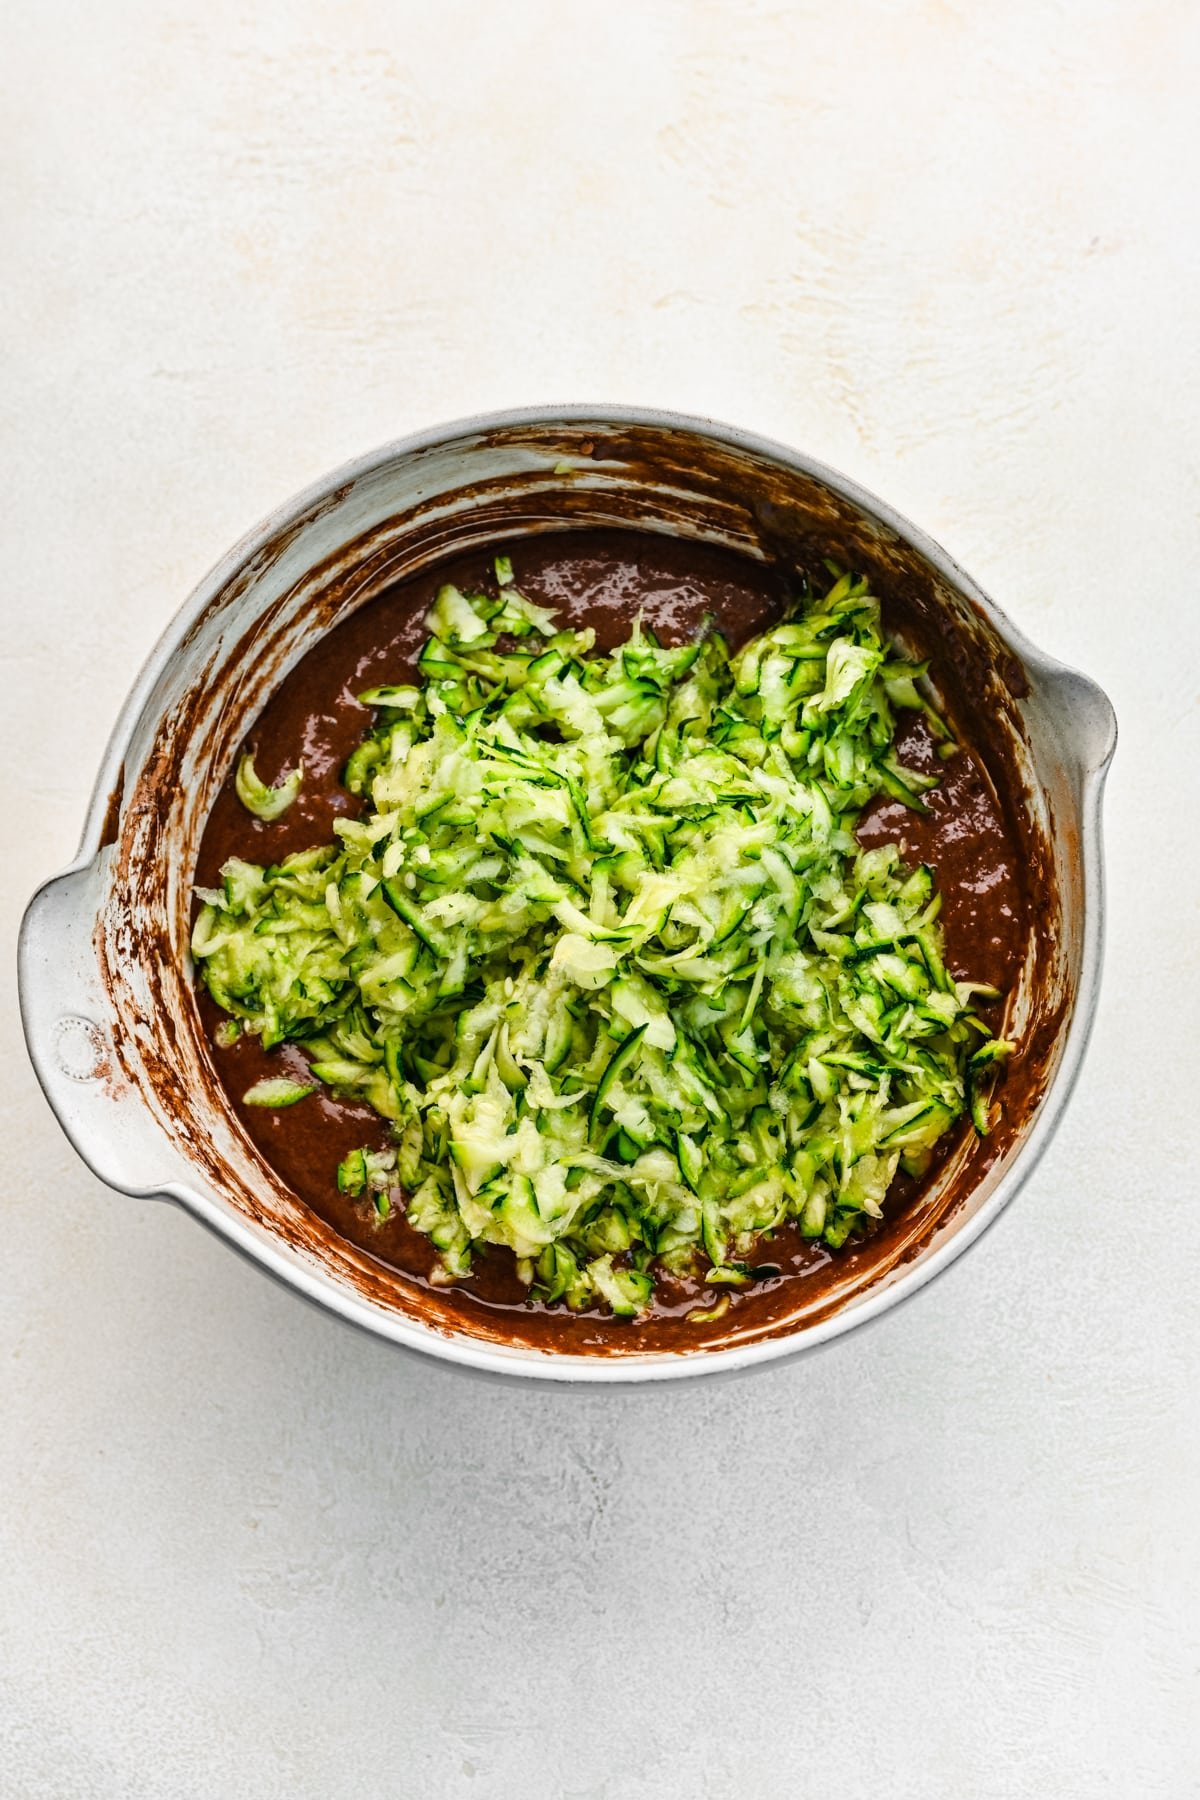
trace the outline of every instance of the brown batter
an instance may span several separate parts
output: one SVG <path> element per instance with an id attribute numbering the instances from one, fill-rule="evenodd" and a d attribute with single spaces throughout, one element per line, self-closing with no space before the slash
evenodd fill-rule
<path id="1" fill-rule="evenodd" d="M 467 591 L 492 590 L 491 555 L 476 552 L 390 588 L 323 638 L 282 683 L 246 740 L 261 778 L 270 784 L 301 759 L 306 773 L 300 797 L 281 819 L 269 824 L 251 817 L 236 798 L 231 775 L 217 799 L 202 841 L 196 876 L 200 885 L 217 885 L 221 866 L 233 854 L 264 865 L 333 838 L 333 818 L 360 810 L 340 784 L 340 772 L 373 716 L 354 696 L 371 685 L 417 679 L 413 663 L 425 636 L 424 615 L 442 581 L 451 580 Z M 708 614 L 736 647 L 776 618 L 785 592 L 783 578 L 765 565 L 699 543 L 652 534 L 609 530 L 551 534 L 494 548 L 512 554 L 521 590 L 537 602 L 558 607 L 563 624 L 590 624 L 602 646 L 623 642 L 639 610 L 668 644 L 692 637 Z M 903 763 L 936 769 L 941 778 L 923 817 L 892 801 L 877 802 L 864 816 L 858 833 L 864 844 L 896 840 L 908 860 L 932 865 L 942 894 L 947 961 L 952 973 L 1007 989 L 1017 975 L 1030 916 L 1017 838 L 985 767 L 983 743 L 968 744 L 947 763 L 939 763 L 923 719 L 902 714 L 896 743 Z M 436 1259 L 431 1244 L 397 1213 L 380 1224 L 371 1205 L 338 1195 L 335 1178 L 338 1161 L 357 1146 L 385 1147 L 390 1141 L 388 1124 L 365 1105 L 338 1100 L 326 1092 L 279 1112 L 242 1106 L 241 1095 L 261 1076 L 307 1072 L 306 1058 L 295 1045 L 264 1051 L 256 1038 L 242 1038 L 229 1048 L 212 1047 L 213 1066 L 246 1133 L 301 1200 L 343 1236 L 423 1286 Z M 756 1258 L 765 1276 L 748 1289 L 731 1292 L 731 1309 L 721 1322 L 697 1326 L 682 1315 L 716 1297 L 701 1279 L 658 1278 L 654 1311 L 635 1323 L 531 1303 L 506 1249 L 477 1254 L 473 1275 L 455 1290 L 455 1308 L 477 1319 L 486 1312 L 490 1334 L 507 1308 L 513 1338 L 573 1350 L 611 1348 L 672 1349 L 726 1336 L 732 1325 L 756 1323 L 786 1310 L 795 1278 L 819 1284 L 832 1253 L 788 1228 L 761 1244 Z M 937 1170 L 918 1183 L 898 1177 L 889 1195 L 888 1218 L 868 1244 L 837 1252 L 838 1269 L 884 1250 Z M 200 1006 L 209 1036 L 223 1015 L 201 987 Z M 941 1161 L 958 1140 L 952 1132 L 940 1147 Z M 884 619 L 894 630 L 908 623 L 888 611 Z"/>

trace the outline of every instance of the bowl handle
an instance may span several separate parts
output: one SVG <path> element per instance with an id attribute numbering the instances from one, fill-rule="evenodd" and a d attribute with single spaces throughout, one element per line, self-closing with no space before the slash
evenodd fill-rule
<path id="1" fill-rule="evenodd" d="M 104 1183 L 132 1195 L 160 1194 L 181 1171 L 172 1148 L 123 1069 L 115 1048 L 116 1012 L 102 979 L 93 937 L 103 895 L 102 853 L 92 862 L 53 879 L 34 894 L 22 921 L 18 952 L 18 976 L 22 1021 L 29 1053 L 40 1084 L 64 1132 L 87 1165 Z"/>
<path id="2" fill-rule="evenodd" d="M 1118 730 L 1114 708 L 1104 690 L 1091 679 L 1069 666 L 1046 661 L 1044 674 L 1064 746 L 1068 752 L 1074 777 L 1086 789 L 1106 775 L 1116 747 Z"/>

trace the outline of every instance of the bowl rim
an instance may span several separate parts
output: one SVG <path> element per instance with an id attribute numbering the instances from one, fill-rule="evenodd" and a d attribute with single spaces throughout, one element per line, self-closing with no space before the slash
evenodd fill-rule
<path id="1" fill-rule="evenodd" d="M 19 978 L 23 1022 L 33 1065 L 53 1110 L 83 1160 L 119 1191 L 169 1197 L 292 1290 L 377 1337 L 451 1365 L 484 1373 L 580 1383 L 670 1380 L 742 1371 L 808 1352 L 872 1322 L 910 1299 L 982 1237 L 1033 1173 L 1048 1147 L 1076 1083 L 1094 1021 L 1102 966 L 1105 910 L 1100 811 L 1104 780 L 1117 742 L 1113 707 L 1096 683 L 1040 651 L 937 541 L 878 496 L 838 470 L 779 441 L 698 415 L 615 403 L 525 406 L 481 413 L 403 435 L 338 466 L 280 504 L 240 538 L 201 579 L 158 637 L 127 695 L 101 760 L 75 858 L 33 894 L 22 925 Z M 38 975 L 30 949 L 34 910 L 51 889 L 92 869 L 101 850 L 105 821 L 130 739 L 158 680 L 195 623 L 228 584 L 280 535 L 303 524 L 338 491 L 398 461 L 463 440 L 512 429 L 591 425 L 682 432 L 774 463 L 824 486 L 918 552 L 943 580 L 977 607 L 999 635 L 1038 676 L 1087 693 L 1096 726 L 1093 747 L 1081 760 L 1079 804 L 1080 847 L 1083 872 L 1080 960 L 1074 998 L 1058 1061 L 1029 1130 L 991 1194 L 978 1210 L 903 1273 L 809 1325 L 751 1342 L 690 1352 L 675 1351 L 598 1355 L 510 1346 L 463 1334 L 447 1335 L 402 1312 L 382 1308 L 288 1254 L 235 1210 L 181 1180 L 150 1188 L 125 1187 L 99 1166 L 85 1135 L 65 1115 L 35 1022 Z"/>

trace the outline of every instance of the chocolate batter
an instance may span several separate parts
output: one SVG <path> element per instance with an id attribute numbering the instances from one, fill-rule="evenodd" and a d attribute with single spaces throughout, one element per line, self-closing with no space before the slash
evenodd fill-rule
<path id="1" fill-rule="evenodd" d="M 373 716 L 354 696 L 375 684 L 418 680 L 413 663 L 425 637 L 424 616 L 440 584 L 450 579 L 466 591 L 492 590 L 492 555 L 511 553 L 520 589 L 535 601 L 558 608 L 562 623 L 591 625 L 602 647 L 623 642 L 639 610 L 667 644 L 693 637 L 708 614 L 735 647 L 770 624 L 781 609 L 786 581 L 776 570 L 723 550 L 662 535 L 611 530 L 546 534 L 450 561 L 387 590 L 323 638 L 282 683 L 246 740 L 260 777 L 271 784 L 301 759 L 306 773 L 300 797 L 277 822 L 259 822 L 240 805 L 230 777 L 217 798 L 202 841 L 195 880 L 217 886 L 221 866 L 231 855 L 264 864 L 333 839 L 332 821 L 361 807 L 340 785 L 340 772 Z M 865 845 L 895 840 L 908 861 L 932 865 L 942 896 L 947 962 L 952 974 L 1009 989 L 1019 971 L 1030 915 L 1016 833 L 986 768 L 986 746 L 977 730 L 950 761 L 941 764 L 923 718 L 902 713 L 896 742 L 901 762 L 940 774 L 925 817 L 885 799 L 864 813 L 858 836 Z M 727 1337 L 731 1327 L 758 1324 L 789 1309 L 796 1279 L 819 1285 L 834 1254 L 788 1227 L 758 1246 L 761 1279 L 745 1290 L 730 1290 L 731 1308 L 721 1321 L 697 1325 L 683 1315 L 717 1298 L 701 1279 L 657 1278 L 654 1310 L 635 1323 L 531 1303 L 507 1249 L 477 1251 L 472 1276 L 453 1291 L 456 1310 L 486 1324 L 491 1336 L 506 1317 L 512 1339 L 574 1350 L 614 1348 L 672 1349 Z M 307 1060 L 296 1045 L 264 1051 L 257 1039 L 243 1036 L 229 1048 L 211 1047 L 213 1065 L 244 1130 L 299 1198 L 344 1237 L 423 1286 L 437 1261 L 430 1240 L 410 1228 L 399 1210 L 381 1224 L 372 1205 L 337 1193 L 337 1163 L 354 1147 L 386 1148 L 390 1127 L 368 1107 L 321 1093 L 279 1112 L 242 1106 L 241 1095 L 262 1076 L 307 1073 Z M 835 1256 L 840 1271 L 861 1258 L 875 1259 L 904 1224 L 967 1125 L 943 1139 L 935 1166 L 919 1183 L 899 1176 L 889 1194 L 887 1219 L 866 1246 L 849 1245 Z M 223 1015 L 200 986 L 198 999 L 209 1038 Z M 885 624 L 896 630 L 907 623 L 890 612 L 884 595 Z"/>

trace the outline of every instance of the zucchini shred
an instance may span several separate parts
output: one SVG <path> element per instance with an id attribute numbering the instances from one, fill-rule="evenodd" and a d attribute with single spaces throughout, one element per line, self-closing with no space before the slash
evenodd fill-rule
<path id="1" fill-rule="evenodd" d="M 939 1141 L 960 1119 L 987 1133 L 994 1077 L 1013 1048 L 980 1015 L 1000 994 L 947 973 L 932 870 L 906 867 L 895 845 L 861 848 L 854 832 L 863 809 L 880 794 L 920 810 L 937 777 L 902 766 L 893 752 L 897 708 L 922 711 L 944 757 L 958 748 L 922 684 L 928 665 L 906 660 L 886 637 L 868 582 L 835 569 L 825 595 L 800 594 L 784 619 L 733 654 L 716 632 L 667 648 L 639 621 L 622 647 L 597 653 L 591 629 L 565 629 L 518 590 L 508 557 L 496 558 L 496 595 L 439 589 L 414 685 L 376 687 L 359 696 L 376 718 L 342 774 L 362 813 L 334 821 L 337 839 L 264 868 L 233 857 L 218 889 L 201 890 L 191 954 L 215 1003 L 265 1046 L 299 1044 L 315 1082 L 372 1108 L 392 1124 L 393 1149 L 352 1151 L 335 1171 L 338 1188 L 386 1219 L 397 1210 L 436 1247 L 435 1282 L 460 1282 L 487 1246 L 507 1246 L 533 1299 L 633 1317 L 652 1306 L 657 1275 L 700 1276 L 718 1298 L 694 1320 L 718 1318 L 755 1273 L 748 1261 L 758 1240 L 788 1223 L 835 1251 L 874 1227 L 897 1171 L 922 1176 Z M 297 1104 L 308 1089 L 283 1081 L 276 1104 Z"/>

